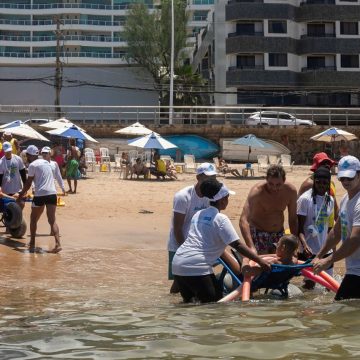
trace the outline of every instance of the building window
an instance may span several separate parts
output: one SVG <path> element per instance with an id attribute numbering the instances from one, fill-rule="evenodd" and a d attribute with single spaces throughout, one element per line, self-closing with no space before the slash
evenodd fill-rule
<path id="1" fill-rule="evenodd" d="M 309 56 L 307 59 L 307 65 L 308 69 L 318 69 L 325 68 L 325 57 L 321 56 Z"/>
<path id="2" fill-rule="evenodd" d="M 268 32 L 271 33 L 280 33 L 282 34 L 287 33 L 287 23 L 286 21 L 276 20 L 269 20 L 268 23 Z"/>
<path id="3" fill-rule="evenodd" d="M 358 68 L 359 66 L 359 56 L 357 55 L 341 55 L 341 67 L 344 68 Z"/>
<path id="4" fill-rule="evenodd" d="M 324 36 L 325 34 L 325 24 L 308 24 L 307 27 L 307 32 L 308 36 L 315 36 L 313 37 Z"/>
<path id="5" fill-rule="evenodd" d="M 358 22 L 340 22 L 340 34 L 345 35 L 358 35 Z"/>
<path id="6" fill-rule="evenodd" d="M 237 68 L 244 69 L 251 68 L 255 68 L 255 56 L 251 55 L 238 55 L 237 58 Z"/>
<path id="7" fill-rule="evenodd" d="M 287 67 L 288 64 L 287 55 L 286 53 L 279 54 L 277 53 L 269 53 L 269 66 L 278 67 Z"/>

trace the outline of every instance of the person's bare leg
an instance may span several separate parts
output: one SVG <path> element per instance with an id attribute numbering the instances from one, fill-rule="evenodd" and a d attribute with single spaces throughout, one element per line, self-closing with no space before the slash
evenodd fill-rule
<path id="1" fill-rule="evenodd" d="M 72 190 L 71 181 L 68 177 L 67 179 L 67 182 L 69 187 L 69 191 L 67 192 L 72 193 L 73 191 Z"/>
<path id="2" fill-rule="evenodd" d="M 46 207 L 48 222 L 51 228 L 51 233 L 53 234 L 55 241 L 55 247 L 51 250 L 48 252 L 56 253 L 60 252 L 62 250 L 60 242 L 59 228 L 56 222 L 56 215 L 55 217 L 56 211 L 56 205 L 49 205 L 49 203 Z"/>
<path id="3" fill-rule="evenodd" d="M 29 249 L 30 251 L 34 251 L 35 249 L 35 240 L 37 227 L 37 223 L 40 217 L 43 212 L 44 208 L 44 206 L 39 206 L 41 207 L 32 207 L 30 218 L 30 238 Z"/>
<path id="4" fill-rule="evenodd" d="M 78 183 L 77 179 L 74 179 L 74 189 L 73 193 L 75 194 L 77 191 L 77 181 Z"/>

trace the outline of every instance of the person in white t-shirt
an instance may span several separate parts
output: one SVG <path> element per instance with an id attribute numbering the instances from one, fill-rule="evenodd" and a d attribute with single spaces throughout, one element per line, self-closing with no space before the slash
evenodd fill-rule
<path id="1" fill-rule="evenodd" d="M 360 160 L 353 156 L 345 156 L 338 162 L 338 178 L 347 193 L 343 197 L 340 203 L 340 209 L 338 218 L 332 230 L 328 235 L 325 243 L 313 261 L 314 271 L 317 274 L 323 270 L 327 269 L 331 264 L 340 260 L 345 259 L 346 271 L 345 276 L 335 297 L 336 300 L 360 298 Z M 328 257 L 324 257 L 330 250 L 336 247 L 340 240 L 342 241 L 341 245 Z"/>
<path id="2" fill-rule="evenodd" d="M 22 160 L 19 156 L 12 153 L 13 148 L 11 142 L 3 142 L 3 150 L 5 154 L 0 161 L 0 181 L 2 192 L 6 194 L 11 196 L 19 192 L 22 188 L 26 181 L 26 173 L 25 166 Z"/>
<path id="3" fill-rule="evenodd" d="M 213 265 L 222 254 L 227 246 L 229 245 L 235 249 L 242 255 L 258 263 L 264 271 L 270 271 L 270 265 L 265 259 L 261 258 L 250 248 L 241 242 L 229 218 L 220 212 L 226 209 L 228 204 L 229 194 L 235 194 L 223 184 L 214 179 L 210 179 L 203 181 L 200 187 L 201 193 L 210 200 L 210 207 L 199 211 L 193 216 L 188 234 L 185 241 L 177 250 L 172 262 L 172 271 L 180 290 L 181 295 L 185 303 L 195 300 L 202 303 L 219 301 L 222 297 L 222 290 L 213 272 Z"/>
<path id="4" fill-rule="evenodd" d="M 200 186 L 203 181 L 210 178 L 215 178 L 217 174 L 216 169 L 214 164 L 207 163 L 203 163 L 196 169 L 196 175 L 197 183 L 194 185 L 188 186 L 177 192 L 174 197 L 173 204 L 173 216 L 172 216 L 170 233 L 168 241 L 169 264 L 168 273 L 168 280 L 175 280 L 171 271 L 172 265 L 172 260 L 178 247 L 182 244 L 187 236 L 190 226 L 190 222 L 194 214 L 198 211 L 207 208 L 209 205 L 209 199 L 203 196 L 200 191 Z M 170 293 L 176 293 L 179 291 L 175 281 L 174 281 L 170 289 Z"/>
<path id="5" fill-rule="evenodd" d="M 51 148 L 49 147 L 43 147 L 41 150 L 41 154 L 43 158 L 49 162 L 53 172 L 54 178 L 60 187 L 62 191 L 63 195 L 65 195 L 65 188 L 64 181 L 63 181 L 59 167 L 56 161 L 51 160 Z"/>
<path id="6" fill-rule="evenodd" d="M 302 246 L 302 250 L 299 254 L 299 259 L 306 260 L 313 257 L 318 253 L 325 242 L 329 229 L 329 221 L 334 208 L 334 200 L 330 193 L 331 175 L 330 170 L 326 167 L 319 167 L 314 173 L 314 179 L 312 188 L 303 193 L 297 200 L 297 208 L 299 235 L 299 239 Z M 303 287 L 307 289 L 313 289 L 316 284 L 312 281 L 305 278 Z M 332 276 L 333 270 L 333 266 L 326 271 Z M 328 256 L 333 252 L 331 251 L 325 256 Z"/>
<path id="7" fill-rule="evenodd" d="M 30 188 L 34 181 L 34 195 L 30 219 L 30 230 L 31 236 L 29 245 L 29 249 L 32 253 L 36 250 L 35 245 L 35 239 L 37 227 L 37 223 L 43 212 L 46 206 L 47 217 L 51 228 L 51 232 L 54 236 L 55 240 L 55 247 L 50 252 L 57 253 L 61 250 L 59 230 L 56 220 L 57 191 L 56 190 L 52 169 L 49 162 L 44 159 L 38 159 L 39 151 L 37 147 L 33 145 L 29 145 L 26 150 L 26 154 L 29 163 L 27 180 L 23 188 L 19 193 L 18 201 L 20 201 Z"/>

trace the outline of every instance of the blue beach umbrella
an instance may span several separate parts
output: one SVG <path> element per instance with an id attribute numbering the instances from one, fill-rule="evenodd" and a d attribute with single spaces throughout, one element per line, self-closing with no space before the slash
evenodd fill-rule
<path id="1" fill-rule="evenodd" d="M 250 156 L 252 148 L 257 149 L 262 148 L 266 149 L 266 148 L 270 149 L 274 148 L 272 145 L 258 138 L 254 135 L 253 134 L 249 134 L 237 139 L 232 142 L 234 144 L 240 145 L 247 146 L 249 147 L 248 158 L 248 162 L 250 157 Z"/>
<path id="2" fill-rule="evenodd" d="M 90 141 L 93 142 L 99 142 L 93 138 L 85 132 L 77 127 L 78 126 L 72 125 L 74 126 L 56 129 L 47 131 L 49 134 L 67 138 L 72 138 Z"/>

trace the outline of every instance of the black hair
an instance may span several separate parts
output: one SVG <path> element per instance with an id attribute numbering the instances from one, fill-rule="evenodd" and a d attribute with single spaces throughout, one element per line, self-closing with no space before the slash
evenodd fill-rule
<path id="1" fill-rule="evenodd" d="M 201 183 L 200 187 L 200 191 L 202 195 L 210 199 L 211 200 L 219 191 L 223 185 L 222 183 L 221 183 L 217 180 L 213 178 L 208 178 Z M 212 205 L 216 204 L 217 201 L 210 201 L 211 206 Z"/>
<path id="2" fill-rule="evenodd" d="M 314 173 L 313 178 L 312 195 L 313 203 L 316 204 L 316 197 L 318 194 L 316 189 L 315 180 L 316 179 L 324 179 L 329 180 L 329 183 L 328 188 L 326 191 L 327 195 L 325 199 L 325 205 L 327 208 L 330 202 L 330 197 L 331 175 L 330 171 L 326 166 L 322 165 L 318 167 L 318 168 Z"/>

